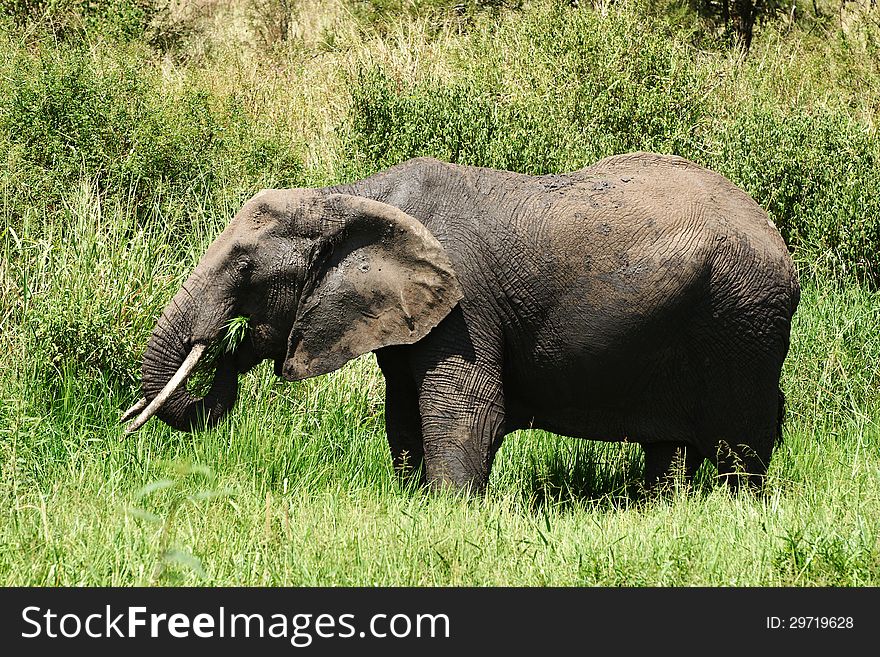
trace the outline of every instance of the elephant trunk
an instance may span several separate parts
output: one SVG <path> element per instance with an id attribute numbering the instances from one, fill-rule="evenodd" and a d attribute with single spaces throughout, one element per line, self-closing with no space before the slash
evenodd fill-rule
<path id="1" fill-rule="evenodd" d="M 212 427 L 231 409 L 237 399 L 238 385 L 238 370 L 231 355 L 222 354 L 216 362 L 213 382 L 205 397 L 197 397 L 187 389 L 186 381 L 211 340 L 217 340 L 227 317 L 219 317 L 212 323 L 217 326 L 199 330 L 199 336 L 193 333 L 195 324 L 194 299 L 204 300 L 204 296 L 191 293 L 185 286 L 165 309 L 150 337 L 142 362 L 142 390 L 144 397 L 131 411 L 140 411 L 140 416 L 129 426 L 128 433 L 135 430 L 154 414 L 176 430 L 189 431 L 204 423 Z"/>

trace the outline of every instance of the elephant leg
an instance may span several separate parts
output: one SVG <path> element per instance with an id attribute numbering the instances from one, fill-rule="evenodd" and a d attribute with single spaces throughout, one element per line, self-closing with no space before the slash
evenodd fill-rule
<path id="1" fill-rule="evenodd" d="M 667 442 L 642 443 L 645 455 L 645 486 L 647 490 L 654 490 L 672 485 L 677 477 L 681 476 L 687 485 L 691 482 L 704 457 L 695 446 L 682 442 Z"/>
<path id="2" fill-rule="evenodd" d="M 714 458 L 721 481 L 726 482 L 734 492 L 745 485 L 756 491 L 763 486 L 778 431 L 780 407 L 776 382 L 771 380 L 762 386 L 758 377 L 756 381 L 743 378 L 739 381 L 734 380 L 728 384 L 726 395 L 715 395 L 715 402 L 706 415 L 712 419 L 702 434 L 714 437 Z M 714 399 L 710 393 L 706 399 Z"/>
<path id="3" fill-rule="evenodd" d="M 385 405 L 385 426 L 394 470 L 405 480 L 415 478 L 422 484 L 425 480 L 423 438 L 417 388 L 410 369 L 404 355 L 399 349 L 387 348 L 376 352 L 377 360 L 386 382 Z"/>
<path id="4" fill-rule="evenodd" d="M 746 486 L 755 491 L 759 491 L 763 486 L 769 464 L 772 448 L 772 441 L 768 440 L 759 445 L 757 449 L 747 444 L 730 444 L 725 441 L 720 442 L 717 449 L 716 460 L 719 476 L 734 492 Z"/>
<path id="5" fill-rule="evenodd" d="M 488 367 L 453 356 L 427 372 L 421 382 L 420 401 L 427 481 L 430 486 L 440 488 L 449 486 L 458 489 L 481 491 L 488 482 L 492 461 L 504 435 L 505 424 L 503 390 L 499 368 Z"/>

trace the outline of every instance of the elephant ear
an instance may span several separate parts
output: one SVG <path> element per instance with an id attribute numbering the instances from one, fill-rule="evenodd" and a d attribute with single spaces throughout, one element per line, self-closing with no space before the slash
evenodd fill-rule
<path id="1" fill-rule="evenodd" d="M 371 199 L 335 193 L 324 198 L 324 218 L 330 228 L 322 241 L 324 246 L 316 271 L 310 272 L 314 284 L 304 290 L 289 337 L 282 373 L 285 379 L 295 381 L 333 371 L 352 359 L 385 346 L 413 343 L 421 339 L 446 316 L 463 296 L 461 288 L 448 255 L 433 235 L 417 220 L 395 207 Z"/>

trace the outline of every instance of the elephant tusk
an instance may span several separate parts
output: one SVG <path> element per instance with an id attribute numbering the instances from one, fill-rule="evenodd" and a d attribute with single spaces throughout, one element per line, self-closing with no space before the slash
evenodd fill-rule
<path id="1" fill-rule="evenodd" d="M 120 423 L 124 423 L 131 419 L 138 413 L 145 408 L 148 403 L 147 399 L 143 397 L 136 402 L 133 406 L 123 413 L 120 419 Z"/>
<path id="2" fill-rule="evenodd" d="M 206 344 L 196 344 L 180 367 L 160 392 L 123 431 L 125 435 L 131 434 L 140 428 L 164 405 L 167 400 L 180 386 L 196 366 L 207 348 Z"/>

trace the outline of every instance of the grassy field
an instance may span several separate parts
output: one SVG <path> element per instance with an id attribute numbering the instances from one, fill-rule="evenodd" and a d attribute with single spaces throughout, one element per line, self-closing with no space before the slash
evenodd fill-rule
<path id="1" fill-rule="evenodd" d="M 112 13 L 99 3 L 68 3 L 67 13 L 8 11 L 0 30 L 0 265 L 0 585 L 323 585 L 878 586 L 880 579 L 880 147 L 875 123 L 880 97 L 878 13 L 817 18 L 806 9 L 797 23 L 780 18 L 760 24 L 750 56 L 743 60 L 718 29 L 673 2 L 619 2 L 601 9 L 550 2 L 298 2 L 246 1 L 177 3 L 170 12 L 133 0 Z M 179 434 L 155 420 L 125 439 L 116 419 L 138 396 L 139 358 L 159 311 L 242 202 L 263 186 L 318 186 L 358 177 L 417 154 L 534 173 L 576 169 L 606 155 L 641 148 L 684 155 L 728 175 L 767 208 L 793 250 L 805 288 L 782 381 L 789 407 L 784 444 L 775 453 L 765 494 L 731 496 L 704 464 L 692 489 L 648 500 L 639 493 L 643 457 L 636 445 L 593 443 L 528 431 L 510 435 L 499 452 L 486 496 L 467 499 L 405 488 L 392 472 L 383 426 L 383 381 L 371 355 L 319 379 L 284 385 L 263 365 L 243 378 L 238 407 L 215 429 Z"/>

